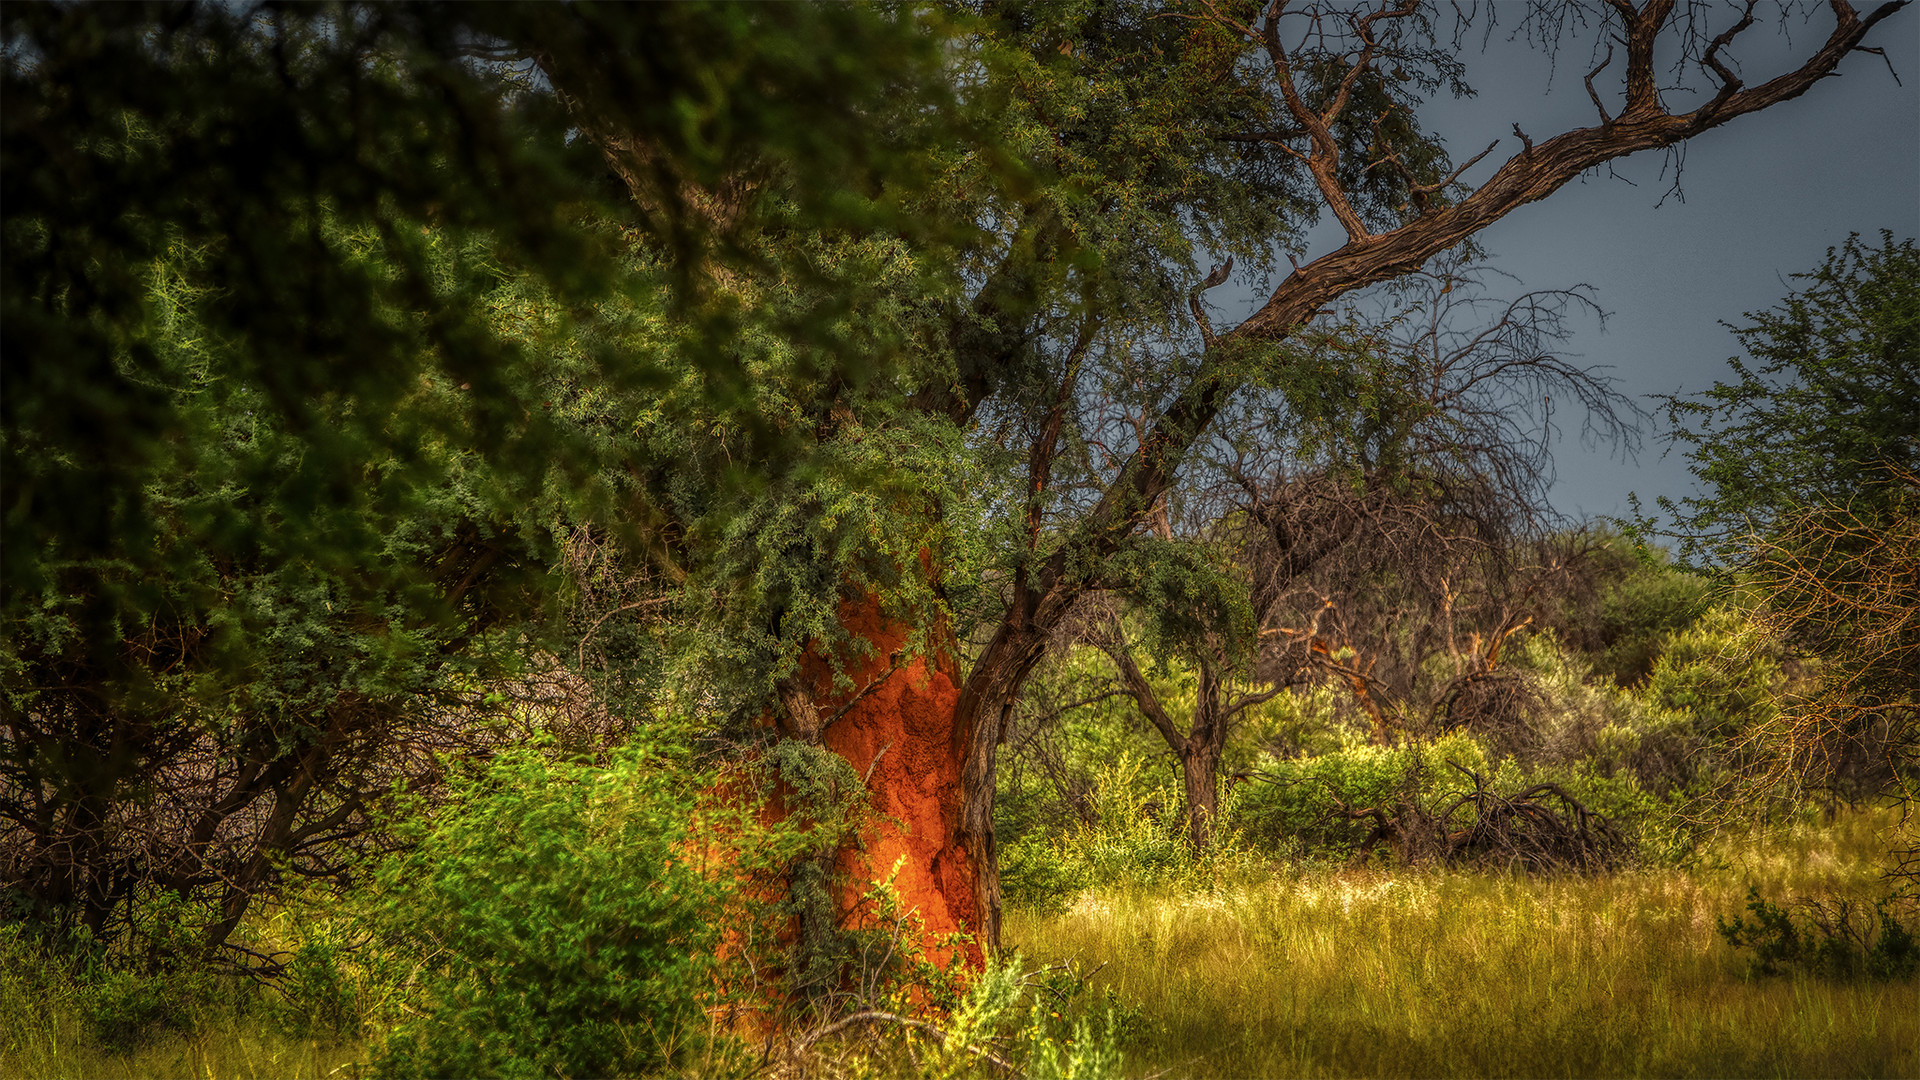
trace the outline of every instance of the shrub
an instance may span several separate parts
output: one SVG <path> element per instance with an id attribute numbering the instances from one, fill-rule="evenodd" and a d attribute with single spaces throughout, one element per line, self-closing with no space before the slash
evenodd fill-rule
<path id="1" fill-rule="evenodd" d="M 1093 876 L 1084 859 L 1076 857 L 1067 838 L 1034 832 L 1020 838 L 1002 849 L 1000 870 L 1003 897 L 1006 902 L 1048 913 L 1063 911 L 1074 896 L 1093 883 Z"/>
<path id="2" fill-rule="evenodd" d="M 1920 946 L 1908 924 L 1916 921 L 1913 905 L 1891 897 L 1877 902 L 1871 911 L 1854 901 L 1799 899 L 1783 907 L 1763 899 L 1756 885 L 1749 889 L 1746 909 L 1753 921 L 1736 914 L 1732 920 L 1716 919 L 1720 935 L 1731 947 L 1754 950 L 1753 967 L 1758 974 L 1778 974 L 1786 965 L 1835 978 L 1905 979 L 1920 975 Z M 1900 908 L 1906 908 L 1906 923 L 1899 916 Z"/>
<path id="3" fill-rule="evenodd" d="M 1503 773 L 1491 768 L 1484 750 L 1467 735 L 1455 733 L 1430 742 L 1383 747 L 1356 740 L 1333 752 L 1290 760 L 1265 759 L 1250 775 L 1253 781 L 1240 788 L 1229 819 L 1255 847 L 1273 851 L 1295 848 L 1307 854 L 1346 855 L 1362 842 L 1372 824 L 1345 817 L 1341 810 L 1427 801 L 1460 777 L 1451 773 L 1450 761 L 1472 770 L 1497 773 L 1505 784 L 1513 767 Z"/>
<path id="4" fill-rule="evenodd" d="M 706 848 L 693 828 L 701 784 L 643 742 L 616 751 L 606 765 L 548 760 L 530 749 L 506 753 L 472 777 L 456 781 L 452 808 L 426 826 L 414 851 L 383 869 L 381 922 L 390 942 L 413 952 L 424 964 L 410 1018 L 397 1026 L 375 1058 L 375 1072 L 384 1076 L 629 1075 L 670 1068 L 693 1046 L 714 984 L 712 970 L 732 884 L 728 876 L 705 874 L 697 861 Z"/>
<path id="5" fill-rule="evenodd" d="M 294 948 L 276 985 L 277 996 L 269 1000 L 268 1012 L 281 1030 L 290 1035 L 307 1036 L 323 1032 L 352 1036 L 359 1035 L 363 1016 L 362 992 L 348 959 L 349 948 L 336 927 L 325 925 Z"/>
<path id="6" fill-rule="evenodd" d="M 1647 681 L 1646 696 L 1655 707 L 1687 716 L 1693 731 L 1704 738 L 1734 739 L 1771 720 L 1778 710 L 1775 703 L 1783 678 L 1780 646 L 1764 628 L 1743 611 L 1720 605 L 1669 638 Z"/>
<path id="7" fill-rule="evenodd" d="M 1022 974 L 1023 961 L 1018 955 L 989 963 L 943 1014 L 901 1015 L 890 1012 L 862 1012 L 798 1037 L 786 1051 L 788 1076 L 912 1076 L 935 1080 L 958 1080 L 963 1077 L 1023 1077 L 1027 1080 L 1099 1080 L 1122 1075 L 1122 1045 L 1141 1023 L 1139 1010 L 1121 1005 L 1109 990 L 1094 1000 L 1087 975 L 1071 963 L 1054 964 Z"/>
<path id="8" fill-rule="evenodd" d="M 1061 911 L 1086 887 L 1107 884 L 1188 884 L 1208 886 L 1240 878 L 1262 861 L 1236 826 L 1238 793 L 1230 790 L 1221 802 L 1222 824 L 1205 850 L 1196 852 L 1190 843 L 1179 808 L 1183 795 L 1175 780 L 1163 777 L 1157 783 L 1143 775 L 1143 761 L 1123 750 L 1090 797 L 1093 821 L 1058 833 L 1029 832 L 1002 849 L 1002 895 L 1011 902 L 1042 911 Z"/>

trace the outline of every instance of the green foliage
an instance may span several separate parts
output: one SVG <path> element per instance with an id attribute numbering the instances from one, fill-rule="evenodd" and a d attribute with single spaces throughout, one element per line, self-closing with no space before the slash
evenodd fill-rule
<path id="1" fill-rule="evenodd" d="M 547 760 L 534 751 L 509 750 L 472 777 L 454 781 L 454 802 L 423 826 L 415 848 L 383 869 L 381 927 L 391 947 L 416 955 L 422 967 L 411 1017 L 394 1028 L 376 1056 L 376 1072 L 388 1076 L 637 1074 L 671 1067 L 705 1036 L 704 1008 L 714 998 L 713 967 L 735 880 L 705 862 L 718 836 L 698 819 L 716 811 L 701 804 L 699 775 L 661 755 L 661 744 L 636 743 L 615 751 L 604 765 Z"/>
<path id="2" fill-rule="evenodd" d="M 0 999 L 11 999 L 16 1009 L 67 1009 L 79 1019 L 86 1039 L 116 1053 L 128 1053 L 153 1042 L 193 1031 L 211 1015 L 243 1006 L 250 987 L 218 973 L 198 959 L 192 943 L 195 929 L 187 905 L 176 896 L 161 893 L 134 911 L 135 931 L 117 943 L 95 940 L 83 929 L 61 938 L 18 922 L 0 927 L 0 967 L 10 974 L 0 985 Z"/>
<path id="3" fill-rule="evenodd" d="M 1644 695 L 1653 706 L 1687 716 L 1694 732 L 1707 739 L 1729 740 L 1753 732 L 1774 719 L 1785 680 L 1781 665 L 1782 649 L 1767 627 L 1739 608 L 1716 606 L 1691 625 L 1670 636 L 1648 679 Z"/>
<path id="4" fill-rule="evenodd" d="M 746 715 L 814 639 L 838 661 L 852 647 L 833 616 L 846 588 L 871 587 L 930 624 L 940 607 L 915 567 L 923 551 L 965 565 L 965 545 L 939 523 L 970 518 L 927 493 L 971 489 L 952 426 L 896 423 L 890 378 L 919 341 L 905 309 L 942 286 L 902 245 L 937 253 L 950 237 L 901 204 L 925 179 L 927 147 L 953 134 L 935 25 L 898 8 L 405 9 L 361 4 L 277 12 L 194 4 L 6 10 L 4 352 L 0 462 L 10 482 L 0 547 L 0 685 L 12 734 L 0 756 L 0 804 L 33 829 L 7 872 L 8 913 L 119 934 L 138 893 L 159 888 L 210 901 L 200 948 L 218 947 L 243 904 L 292 868 L 346 877 L 354 860 L 318 849 L 363 835 L 397 761 L 486 747 L 515 677 L 598 642 L 602 670 L 582 673 L 633 724 L 668 696 Z M 559 538 L 586 535 L 653 559 L 666 587 L 565 623 Z M 618 191 L 592 138 L 609 124 L 652 154 Z M 835 392 L 849 387 L 876 401 L 856 431 L 815 455 Z M 152 784 L 190 756 L 215 773 L 191 792 Z M 630 610 L 674 617 L 679 633 L 646 633 Z M 79 850 L 78 876 L 46 867 Z M 219 842 L 192 837 L 206 813 Z"/>
<path id="5" fill-rule="evenodd" d="M 1122 1075 L 1127 1021 L 1120 1016 L 1112 992 L 1106 992 L 1106 1009 L 1092 1017 L 1085 1009 L 1065 1020 L 1056 1008 L 1036 994 L 1029 1008 L 1029 1019 L 1024 1041 L 1025 1075 L 1033 1080 L 1095 1080 Z M 1084 986 L 1083 980 L 1073 991 L 1080 992 Z"/>
<path id="6" fill-rule="evenodd" d="M 1559 611 L 1549 613 L 1548 624 L 1563 642 L 1590 661 L 1594 674 L 1609 677 L 1622 686 L 1636 686 L 1646 678 L 1668 637 L 1689 625 L 1711 607 L 1714 585 L 1710 578 L 1675 565 L 1665 551 L 1640 544 L 1625 535 L 1607 534 L 1581 558 L 1589 588 L 1572 590 L 1562 599 Z"/>
<path id="7" fill-rule="evenodd" d="M 1061 964 L 1023 975 L 1023 960 L 1017 953 L 988 963 L 974 978 L 971 987 L 951 1015 L 939 1042 L 912 1073 L 929 1080 L 988 1075 L 989 1053 L 1015 1067 L 1018 1075 L 1040 1080 L 1094 1080 L 1121 1075 L 1126 1020 L 1110 992 L 1098 1008 L 1087 977 L 1073 964 Z"/>
<path id="8" fill-rule="evenodd" d="M 1229 819 L 1257 846 L 1269 850 L 1294 850 L 1310 856 L 1344 856 L 1351 853 L 1372 827 L 1373 822 L 1349 820 L 1337 812 L 1342 808 L 1391 807 L 1432 801 L 1461 781 L 1448 762 L 1491 775 L 1503 788 L 1519 777 L 1512 765 L 1500 768 L 1475 741 L 1462 733 L 1434 741 L 1382 748 L 1352 736 L 1341 748 L 1309 757 L 1262 760 L 1253 780 L 1242 788 Z"/>
<path id="9" fill-rule="evenodd" d="M 1920 399 L 1920 248 L 1885 231 L 1876 249 L 1852 235 L 1815 270 L 1793 276 L 1801 285 L 1773 309 L 1747 314 L 1748 324 L 1732 328 L 1751 360 L 1730 360 L 1736 378 L 1696 395 L 1668 399 L 1675 440 L 1687 445 L 1692 469 L 1709 490 L 1669 507 L 1681 520 L 1686 550 L 1737 562 L 1749 536 L 1771 534 L 1797 510 L 1822 505 L 1850 505 L 1880 489 L 1871 481 L 1889 467 L 1911 473 L 1920 467 L 1920 453 L 1912 438 L 1913 402 Z"/>
<path id="10" fill-rule="evenodd" d="M 1220 656 L 1230 663 L 1250 661 L 1257 645 L 1255 621 L 1246 574 L 1235 569 L 1220 546 L 1201 542 L 1141 538 L 1113 562 L 1109 574 L 1148 629 L 1143 645 L 1161 661 L 1190 657 L 1196 652 Z"/>
<path id="11" fill-rule="evenodd" d="M 1273 760 L 1313 757 L 1337 751 L 1348 745 L 1352 736 L 1339 688 L 1324 683 L 1307 687 L 1299 687 L 1248 710 L 1242 739 L 1229 742 L 1226 759 L 1231 771 L 1258 768 L 1262 755 Z"/>
<path id="12" fill-rule="evenodd" d="M 995 804 L 996 833 L 1001 839 L 1002 859 L 1027 859 L 1026 849 L 1015 850 L 1021 838 L 1033 833 L 1063 834 L 1090 820 L 1096 791 L 1111 792 L 1120 780 L 1108 766 L 1124 756 L 1135 761 L 1166 763 L 1164 740 L 1149 727 L 1129 698 L 1108 692 L 1113 663 L 1103 652 L 1088 646 L 1063 650 L 1034 673 L 1001 757 Z M 1144 673 L 1162 699 L 1175 709 L 1193 700 L 1193 674 L 1176 660 Z M 1135 768 L 1125 779 L 1131 796 L 1143 802 L 1158 802 L 1171 770 Z M 1045 875 L 1040 863 L 1029 864 Z"/>
<path id="13" fill-rule="evenodd" d="M 1664 566 L 1655 570 L 1635 575 L 1609 589 L 1601 601 L 1601 621 L 1605 652 L 1596 665 L 1596 673 L 1611 675 L 1624 686 L 1644 678 L 1657 660 L 1663 638 L 1686 627 L 1707 611 L 1711 586 L 1705 578 Z"/>
<path id="14" fill-rule="evenodd" d="M 748 167 L 781 181 L 762 185 L 793 222 L 860 229 L 885 221 L 911 232 L 912 215 L 886 214 L 885 184 L 915 176 L 924 127 L 941 125 L 937 36 L 905 10 L 858 7 L 753 9 L 715 3 L 603 10 L 453 9 L 352 5 L 262 13 L 214 4 L 10 9 L 4 17 L 5 57 L 5 335 L 5 470 L 10 479 L 3 576 L 30 596 L 44 583 L 41 550 L 52 539 L 89 552 L 140 536 L 145 476 L 183 426 L 172 379 L 151 347 L 146 274 L 177 245 L 206 255 L 185 270 L 205 335 L 230 347 L 228 378 L 261 391 L 263 412 L 301 434 L 307 469 L 325 485 L 312 504 L 359 482 L 368 447 L 405 451 L 415 433 L 386 423 L 435 367 L 474 392 L 432 428 L 469 438 L 525 481 L 581 465 L 515 382 L 524 353 L 496 324 L 485 298 L 497 277 L 524 275 L 551 288 L 581 322 L 607 297 L 666 289 L 690 323 L 707 392 L 723 403 L 753 388 L 732 349 L 741 315 L 694 286 L 708 267 L 754 261 L 701 200 Z M 592 141 L 572 133 L 608 124 L 652 150 L 651 169 L 635 170 L 644 206 L 605 184 L 606 161 Z M 671 375 L 645 353 L 611 349 L 591 354 L 602 375 L 615 385 L 658 384 Z M 433 266 L 432 234 L 477 240 L 489 255 L 449 277 Z M 643 237 L 678 277 L 654 282 L 624 272 L 625 237 Z M 380 237 L 384 261 L 372 266 L 321 226 Z M 818 373 L 868 372 L 872 354 L 827 352 Z M 874 138 L 872 109 L 893 100 L 898 142 Z M 522 58 L 535 55 L 572 101 L 541 91 Z M 750 430 L 774 448 L 792 443 L 747 413 Z M 785 331 L 822 330 L 845 308 Z M 326 413 L 341 398 L 360 404 L 343 416 Z"/>
<path id="15" fill-rule="evenodd" d="M 138 463 L 138 498 L 120 508 L 129 516 L 104 535 L 68 531 L 40 539 L 34 555 L 41 587 L 10 579 L 0 606 L 0 686 L 12 735 L 0 757 L 0 804 L 34 826 L 18 839 L 19 874 L 7 883 L 23 916 L 110 937 L 132 928 L 128 906 L 152 891 L 204 903 L 202 948 L 218 947 L 237 911 L 287 865 L 345 867 L 316 848 L 367 829 L 366 807 L 401 774 L 377 759 L 393 744 L 423 738 L 447 749 L 485 733 L 450 729 L 447 710 L 487 711 L 476 683 L 512 674 L 554 592 L 545 572 L 554 553 L 540 500 L 480 453 L 447 438 L 447 427 L 475 434 L 469 400 L 445 366 L 414 356 L 415 386 L 388 410 L 378 439 L 361 429 L 370 402 L 346 388 L 307 404 L 305 421 L 289 420 L 247 371 L 249 345 L 224 339 L 205 316 L 218 291 L 200 280 L 215 253 L 181 247 L 142 271 L 149 390 L 171 410 L 171 429 Z M 317 219 L 312 230 L 361 272 L 379 279 L 392 269 L 391 248 L 374 230 L 352 231 Z M 303 421 L 352 443 L 356 474 L 351 483 L 331 474 Z M 473 246 L 430 236 L 416 253 L 450 276 L 483 257 Z M 183 788 L 156 782 L 185 770 L 197 779 Z M 313 819 L 340 812 L 333 825 L 306 832 Z M 51 878 L 41 867 L 84 854 Z"/>
<path id="16" fill-rule="evenodd" d="M 1002 888 L 1009 902 L 1044 911 L 1061 911 L 1087 887 L 1124 882 L 1143 884 L 1178 883 L 1193 885 L 1233 880 L 1254 873 L 1266 855 L 1253 849 L 1234 826 L 1241 818 L 1232 792 L 1220 804 L 1225 827 L 1216 830 L 1213 844 L 1198 854 L 1188 840 L 1180 812 L 1181 788 L 1176 777 L 1155 779 L 1143 773 L 1148 761 L 1124 751 L 1109 762 L 1091 798 L 1091 821 L 1062 831 L 1031 830 L 1003 848 Z"/>
<path id="17" fill-rule="evenodd" d="M 1070 839 L 1046 833 L 1034 833 L 1009 842 L 1000 850 L 1000 876 L 1003 898 L 1007 904 L 1047 912 L 1063 911 L 1081 891 L 1094 882 L 1093 872 Z"/>
<path id="18" fill-rule="evenodd" d="M 1631 781 L 1648 793 L 1664 796 L 1683 791 L 1713 764 L 1697 757 L 1703 742 L 1690 715 L 1666 710 L 1649 697 L 1622 688 L 1611 680 L 1595 679 L 1583 659 L 1563 648 L 1553 634 L 1539 634 L 1528 638 L 1514 654 L 1513 662 L 1528 673 L 1541 698 L 1527 735 L 1515 748 L 1526 764 Z"/>
<path id="19" fill-rule="evenodd" d="M 358 1035 L 368 1003 L 363 1000 L 364 990 L 355 977 L 349 962 L 350 947 L 341 928 L 327 927 L 309 936 L 295 948 L 274 988 L 278 993 L 272 1009 L 284 1030 L 291 1035 L 310 1035 L 318 1033 Z"/>
<path id="20" fill-rule="evenodd" d="M 1920 248 L 1885 231 L 1877 248 L 1852 235 L 1778 305 L 1735 330 L 1752 361 L 1732 360 L 1736 380 L 1668 404 L 1682 442 L 1707 493 L 1672 507 L 1689 549 L 1725 563 L 1764 603 L 1763 615 L 1788 646 L 1818 658 L 1812 683 L 1788 699 L 1756 775 L 1765 780 L 1811 780 L 1854 793 L 1913 790 L 1906 783 L 1920 731 L 1920 626 L 1913 618 L 1920 596 L 1913 568 L 1920 553 L 1920 446 L 1913 438 L 1913 402 L 1920 399 Z"/>
<path id="21" fill-rule="evenodd" d="M 805 1018 L 829 1020 L 859 1008 L 896 1007 L 916 989 L 939 1001 L 954 995 L 948 978 L 913 946 L 918 918 L 895 890 L 893 879 L 899 868 L 867 867 L 872 884 L 860 892 L 851 910 L 841 898 L 848 885 L 838 857 L 871 818 L 864 781 L 845 758 L 821 746 L 783 738 L 764 753 L 762 792 L 787 811 L 779 894 L 763 914 L 774 924 L 789 931 L 774 936 L 785 943 L 779 953 L 779 991 Z"/>
<path id="22" fill-rule="evenodd" d="M 1716 919 L 1717 930 L 1730 947 L 1753 950 L 1754 971 L 1768 975 L 1780 974 L 1785 966 L 1835 978 L 1910 979 L 1920 975 L 1920 949 L 1910 925 L 1917 919 L 1913 904 L 1889 899 L 1877 900 L 1870 911 L 1849 900 L 1801 900 L 1783 908 L 1763 898 L 1757 885 L 1749 888 L 1746 909 L 1753 921 L 1741 915 Z"/>

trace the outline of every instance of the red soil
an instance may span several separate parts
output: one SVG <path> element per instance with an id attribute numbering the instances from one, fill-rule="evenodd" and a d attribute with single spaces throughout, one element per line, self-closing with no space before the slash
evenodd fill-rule
<path id="1" fill-rule="evenodd" d="M 916 914 L 926 930 L 921 945 L 942 967 L 956 959 L 975 969 L 985 962 L 980 944 L 971 941 L 951 955 L 936 947 L 939 938 L 975 927 L 978 909 L 971 866 L 955 839 L 962 803 L 961 780 L 965 749 L 962 733 L 955 731 L 959 676 L 951 653 L 907 663 L 870 691 L 821 733 L 822 744 L 848 761 L 859 775 L 870 776 L 868 785 L 877 820 L 862 834 L 862 849 L 850 847 L 839 854 L 839 868 L 849 881 L 840 903 L 847 912 L 874 881 L 891 875 L 903 908 Z M 887 618 L 874 598 L 842 605 L 841 618 L 849 632 L 873 644 L 874 653 L 847 671 L 855 689 L 833 692 L 829 664 L 811 655 L 802 668 L 826 717 L 875 678 L 886 675 L 892 656 L 909 637 L 908 629 Z"/>

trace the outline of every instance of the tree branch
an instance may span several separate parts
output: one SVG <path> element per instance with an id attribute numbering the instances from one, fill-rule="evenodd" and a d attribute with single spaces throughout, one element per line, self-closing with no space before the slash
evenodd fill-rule
<path id="1" fill-rule="evenodd" d="M 1125 691 L 1135 700 L 1141 711 L 1159 732 L 1173 750 L 1180 751 L 1186 748 L 1188 740 L 1175 726 L 1135 661 L 1124 637 L 1124 631 L 1114 619 L 1099 644 L 1113 660 L 1121 676 Z"/>

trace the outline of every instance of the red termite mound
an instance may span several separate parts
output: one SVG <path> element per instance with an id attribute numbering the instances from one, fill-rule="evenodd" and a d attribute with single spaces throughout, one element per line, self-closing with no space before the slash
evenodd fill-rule
<path id="1" fill-rule="evenodd" d="M 810 653 L 799 672 L 825 720 L 852 699 L 852 705 L 819 733 L 820 742 L 866 778 L 874 820 L 862 833 L 860 845 L 841 850 L 837 865 L 845 880 L 839 905 L 851 920 L 861 918 L 856 901 L 875 880 L 890 876 L 904 909 L 916 915 L 925 928 L 921 947 L 942 967 L 956 959 L 976 969 L 985 963 L 981 943 L 973 940 L 953 955 L 939 946 L 945 935 L 975 931 L 980 921 L 971 862 L 954 839 L 960 820 L 966 739 L 955 727 L 960 678 L 951 650 L 893 668 L 893 658 L 909 638 L 909 630 L 886 616 L 875 598 L 843 604 L 839 615 L 848 633 L 873 645 L 873 653 L 847 666 L 853 689 L 834 689 L 830 664 Z"/>

